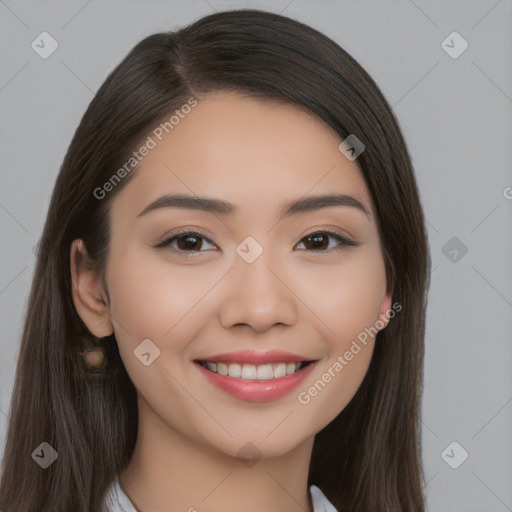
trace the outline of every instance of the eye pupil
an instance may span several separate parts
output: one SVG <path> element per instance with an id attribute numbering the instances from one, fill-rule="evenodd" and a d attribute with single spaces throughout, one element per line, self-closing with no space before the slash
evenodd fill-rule
<path id="1" fill-rule="evenodd" d="M 180 250 L 186 249 L 199 250 L 201 243 L 201 237 L 190 235 L 182 235 L 177 237 L 177 244 Z M 185 241 L 184 243 L 180 243 L 180 241 Z"/>
<path id="2" fill-rule="evenodd" d="M 316 233 L 305 238 L 307 239 L 305 240 L 312 241 L 315 249 L 318 249 L 323 248 L 322 245 L 325 246 L 325 243 L 321 243 L 324 242 L 329 239 L 322 233 Z M 320 247 L 318 247 L 317 243 L 320 243 Z"/>

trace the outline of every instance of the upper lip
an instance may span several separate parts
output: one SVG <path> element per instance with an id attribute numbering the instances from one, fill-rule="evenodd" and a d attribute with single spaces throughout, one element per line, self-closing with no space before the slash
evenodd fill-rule
<path id="1" fill-rule="evenodd" d="M 195 361 L 222 362 L 248 364 L 257 364 L 276 363 L 283 362 L 287 363 L 292 362 L 298 362 L 313 361 L 316 359 L 301 356 L 289 352 L 278 350 L 265 351 L 247 350 L 239 350 L 198 359 Z"/>

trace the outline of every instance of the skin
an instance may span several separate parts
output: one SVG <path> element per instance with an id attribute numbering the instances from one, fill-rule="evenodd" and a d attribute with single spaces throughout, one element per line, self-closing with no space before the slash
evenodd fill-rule
<path id="1" fill-rule="evenodd" d="M 119 481 L 139 511 L 298 511 L 312 510 L 307 481 L 314 436 L 343 410 L 359 387 L 367 371 L 373 350 L 373 339 L 306 405 L 299 403 L 296 395 L 312 386 L 349 348 L 360 333 L 380 319 L 387 325 L 385 313 L 391 309 L 391 290 L 387 289 L 384 261 L 370 196 L 356 160 L 350 162 L 339 150 L 340 137 L 312 114 L 296 106 L 225 92 L 208 95 L 144 158 L 132 181 L 114 198 L 111 211 L 111 238 L 104 280 L 81 265 L 88 254 L 79 240 L 71 248 L 73 298 L 78 312 L 94 336 L 103 337 L 115 332 L 122 360 L 138 392 L 139 430 L 133 458 Z M 236 399 L 210 384 L 191 361 L 238 349 L 285 350 L 319 361 L 305 382 L 281 399 L 260 403 Z M 221 199 L 234 203 L 239 210 L 232 216 L 179 208 L 159 208 L 137 218 L 140 211 L 163 194 L 177 192 Z M 278 212 L 283 203 L 316 194 L 345 193 L 361 201 L 371 216 L 351 206 L 332 206 L 278 220 Z M 209 241 L 199 238 L 195 253 L 174 241 L 170 247 L 152 247 L 179 227 L 202 233 Z M 328 238 L 319 250 L 304 237 L 331 228 L 359 243 L 357 247 L 343 246 L 334 238 Z M 263 247 L 263 253 L 249 265 L 234 250 L 249 235 Z M 147 367 L 133 353 L 143 339 L 150 339 L 160 349 L 160 356 Z M 250 467 L 236 453 L 250 441 L 262 456 Z"/>

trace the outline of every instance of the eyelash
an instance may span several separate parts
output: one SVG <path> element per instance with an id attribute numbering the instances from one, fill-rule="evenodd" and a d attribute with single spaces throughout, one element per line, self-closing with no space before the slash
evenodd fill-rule
<path id="1" fill-rule="evenodd" d="M 347 247 L 357 247 L 359 244 L 339 233 L 329 230 L 318 230 L 310 233 L 303 237 L 299 242 L 300 243 L 305 240 L 319 234 L 329 236 L 339 241 L 340 245 L 332 249 L 324 250 L 314 250 L 300 249 L 308 252 L 321 253 L 339 252 Z M 213 241 L 200 232 L 188 230 L 183 230 L 178 232 L 172 233 L 161 241 L 152 246 L 156 248 L 163 248 L 171 245 L 172 242 L 182 236 L 187 235 L 191 235 L 197 238 L 203 239 L 212 245 L 216 245 Z M 184 251 L 179 249 L 171 248 L 171 251 L 183 254 L 190 253 L 193 253 L 186 256 L 190 256 L 194 253 L 206 252 L 204 251 Z"/>

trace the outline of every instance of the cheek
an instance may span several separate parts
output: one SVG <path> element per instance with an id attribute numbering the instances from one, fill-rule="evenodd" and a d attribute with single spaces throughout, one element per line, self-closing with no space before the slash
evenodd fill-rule
<path id="1" fill-rule="evenodd" d="M 183 348 L 180 344 L 181 339 L 184 343 L 193 337 L 195 330 L 200 328 L 201 319 L 207 315 L 197 316 L 201 299 L 216 281 L 206 267 L 200 268 L 194 265 L 173 265 L 161 258 L 155 258 L 143 251 L 126 249 L 123 254 L 122 258 L 113 256 L 108 278 L 111 303 L 111 313 L 115 324 L 118 341 L 132 350 L 145 339 L 151 339 L 164 353 L 171 345 L 173 352 L 180 352 Z"/>
<path id="2" fill-rule="evenodd" d="M 126 247 L 116 255 L 113 250 L 108 274 L 109 292 L 111 302 L 111 312 L 120 354 L 127 372 L 138 391 L 148 402 L 154 405 L 161 399 L 166 401 L 158 407 L 168 408 L 170 404 L 183 409 L 186 404 L 179 383 L 186 380 L 189 362 L 187 348 L 202 328 L 208 316 L 201 299 L 216 280 L 206 268 L 201 269 L 193 265 L 174 266 L 162 258 L 155 258 L 145 252 Z M 167 390 L 160 398 L 154 391 L 163 387 Z M 144 363 L 144 356 L 147 352 L 149 356 Z"/>
<path id="3" fill-rule="evenodd" d="M 336 275 L 324 275 L 325 286 L 319 287 L 314 299 L 315 324 L 324 342 L 325 354 L 317 369 L 302 387 L 297 397 L 300 404 L 317 409 L 320 424 L 325 425 L 334 419 L 348 403 L 357 391 L 368 369 L 372 356 L 376 334 L 375 323 L 379 318 L 379 305 L 386 287 L 384 264 L 377 253 L 360 251 L 357 258 L 336 270 Z"/>
<path id="4" fill-rule="evenodd" d="M 357 250 L 339 265 L 321 268 L 306 282 L 310 285 L 302 287 L 301 296 L 307 297 L 316 316 L 316 321 L 329 345 L 331 350 L 343 350 L 346 345 L 350 345 L 351 340 L 366 328 L 373 325 L 378 318 L 380 304 L 386 289 L 385 267 L 379 251 L 369 246 L 363 250 Z M 310 283 L 315 283 L 314 288 Z"/>

